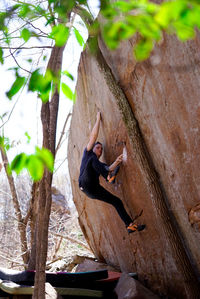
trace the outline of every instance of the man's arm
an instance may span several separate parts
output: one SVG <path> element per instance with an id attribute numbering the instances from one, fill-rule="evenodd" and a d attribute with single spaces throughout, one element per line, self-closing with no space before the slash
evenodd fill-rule
<path id="1" fill-rule="evenodd" d="M 86 148 L 87 148 L 87 151 L 89 151 L 93 148 L 94 144 L 96 141 L 98 136 L 100 125 L 101 117 L 101 113 L 99 112 L 98 111 L 97 116 L 96 122 L 91 132 L 89 141 Z"/>
<path id="2" fill-rule="evenodd" d="M 109 171 L 112 171 L 122 162 L 123 158 L 123 154 L 121 154 L 121 155 L 117 157 L 115 161 L 109 166 Z"/>

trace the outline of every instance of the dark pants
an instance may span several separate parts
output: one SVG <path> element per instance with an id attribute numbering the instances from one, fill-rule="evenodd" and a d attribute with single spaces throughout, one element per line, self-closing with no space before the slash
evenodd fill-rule
<path id="1" fill-rule="evenodd" d="M 81 187 L 81 190 L 90 198 L 100 200 L 104 202 L 108 203 L 114 206 L 122 220 L 125 224 L 127 226 L 133 221 L 127 213 L 121 200 L 120 199 L 109 192 L 100 185 L 95 185 L 97 186 L 88 189 L 87 187 Z"/>

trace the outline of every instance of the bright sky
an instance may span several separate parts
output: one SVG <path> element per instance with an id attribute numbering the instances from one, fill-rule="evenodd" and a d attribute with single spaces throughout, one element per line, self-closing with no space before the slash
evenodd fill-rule
<path id="1" fill-rule="evenodd" d="M 0 66 L 1 87 L 0 92 L 1 105 L 0 106 L 0 116 L 7 112 L 7 115 L 4 119 L 4 123 L 10 114 L 10 120 L 3 126 L 4 134 L 6 136 L 14 143 L 14 147 L 9 152 L 9 156 L 11 159 L 17 154 L 23 151 L 28 153 L 33 152 L 36 144 L 41 145 L 40 107 L 41 103 L 41 100 L 37 98 L 37 93 L 28 93 L 26 89 L 15 96 L 12 101 L 9 101 L 5 95 L 6 91 L 8 91 L 14 81 L 13 71 L 7 70 L 15 65 L 14 59 L 10 55 L 5 60 L 4 66 Z M 81 49 L 74 36 L 72 36 L 69 41 L 64 52 L 63 66 L 63 70 L 68 70 L 73 75 L 75 79 L 73 82 L 65 77 L 64 82 L 74 89 L 75 87 L 77 76 L 77 70 Z M 72 110 L 72 102 L 69 100 L 62 94 L 60 100 L 58 127 L 58 139 L 68 113 Z M 19 64 L 25 68 L 28 67 L 28 62 L 27 64 L 23 61 L 31 57 L 37 57 L 38 67 L 45 65 L 42 61 L 40 51 L 36 50 L 24 50 L 23 52 L 23 60 L 22 60 L 16 56 Z M 65 142 L 58 158 L 60 161 L 67 157 L 67 144 Z M 86 41 L 87 37 L 87 31 L 83 26 L 79 25 L 80 19 L 77 18 L 77 27 Z M 91 0 L 91 8 L 94 13 L 97 14 L 97 1 Z M 27 138 L 25 135 L 25 131 L 31 136 L 31 140 L 30 144 L 27 144 Z M 4 1 L 0 3 L 0 10 L 6 4 L 8 5 L 9 1 Z M 35 24 L 40 28 L 40 24 Z M 12 114 L 10 113 L 13 108 Z M 23 73 L 27 76 L 27 73 Z M 48 56 L 48 51 L 46 50 Z"/>

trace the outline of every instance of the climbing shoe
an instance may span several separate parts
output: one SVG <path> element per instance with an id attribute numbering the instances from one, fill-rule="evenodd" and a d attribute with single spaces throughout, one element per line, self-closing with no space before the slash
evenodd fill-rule
<path id="1" fill-rule="evenodd" d="M 141 231 L 145 229 L 146 225 L 142 224 L 144 225 L 132 224 L 128 226 L 127 229 L 129 234 L 136 231 Z"/>
<path id="2" fill-rule="evenodd" d="M 112 173 L 111 171 L 110 177 L 108 181 L 109 183 L 114 184 L 115 183 L 115 179 L 120 168 L 119 164 L 113 171 Z"/>

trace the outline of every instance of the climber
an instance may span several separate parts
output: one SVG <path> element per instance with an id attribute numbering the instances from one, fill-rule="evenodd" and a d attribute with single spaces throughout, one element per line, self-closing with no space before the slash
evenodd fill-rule
<path id="1" fill-rule="evenodd" d="M 117 197 L 112 194 L 102 187 L 99 183 L 99 176 L 101 175 L 109 182 L 113 182 L 113 177 L 115 178 L 116 174 L 119 169 L 119 165 L 123 159 L 123 154 L 119 155 L 113 163 L 109 166 L 104 163 L 100 162 L 99 159 L 101 157 L 103 148 L 101 143 L 96 141 L 98 136 L 100 125 L 101 118 L 101 114 L 99 111 L 97 114 L 96 122 L 91 132 L 88 144 L 84 151 L 80 168 L 79 182 L 79 186 L 80 190 L 84 192 L 89 198 L 96 199 L 106 202 L 114 206 L 125 225 L 129 233 L 137 231 L 142 231 L 145 227 L 145 225 L 140 225 L 135 223 L 127 213 L 121 200 Z"/>

